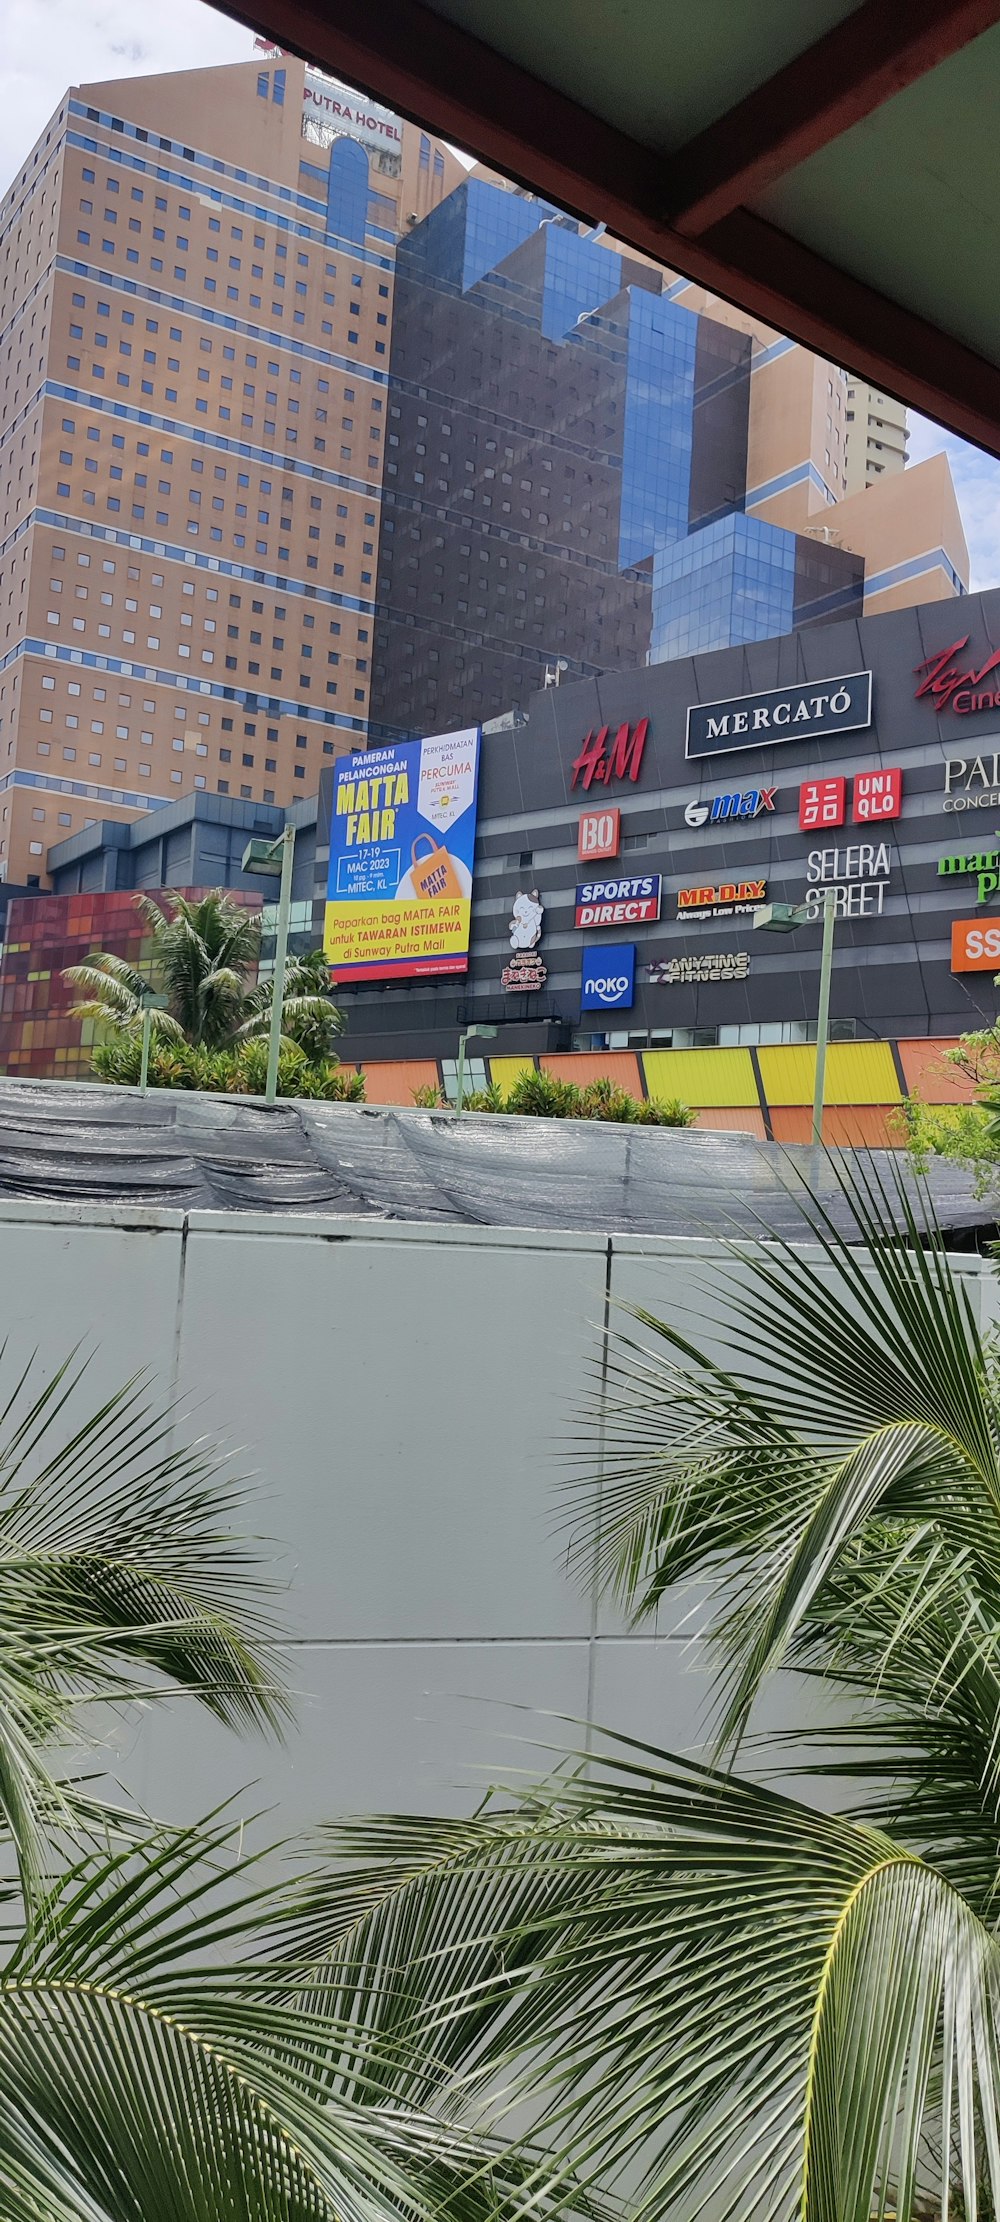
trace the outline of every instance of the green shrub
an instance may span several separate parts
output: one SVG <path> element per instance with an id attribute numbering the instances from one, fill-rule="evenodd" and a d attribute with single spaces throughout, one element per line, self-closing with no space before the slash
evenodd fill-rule
<path id="1" fill-rule="evenodd" d="M 506 1112 L 519 1115 L 565 1118 L 579 1116 L 580 1089 L 573 1084 L 548 1073 L 531 1069 L 521 1073 L 511 1087 L 504 1106 Z"/>
<path id="2" fill-rule="evenodd" d="M 472 1091 L 464 1095 L 464 1110 L 491 1113 L 503 1113 L 507 1108 L 502 1089 L 498 1083 L 492 1082 L 485 1088 Z"/>
<path id="3" fill-rule="evenodd" d="M 152 1088 L 178 1088 L 202 1092 L 263 1096 L 266 1086 L 268 1044 L 264 1038 L 252 1037 L 235 1047 L 215 1049 L 180 1041 L 151 1045 L 147 1084 Z M 323 1064 L 314 1063 L 296 1043 L 284 1041 L 279 1054 L 277 1094 L 284 1099 L 365 1101 L 365 1076 L 330 1060 Z M 122 1034 L 96 1046 L 93 1055 L 93 1070 L 102 1081 L 125 1086 L 138 1086 L 141 1072 L 141 1041 L 131 1034 Z"/>
<path id="4" fill-rule="evenodd" d="M 573 1115 L 612 1123 L 634 1123 L 639 1107 L 635 1098 L 605 1076 L 586 1084 L 579 1092 L 579 1104 Z"/>
<path id="5" fill-rule="evenodd" d="M 679 1099 L 650 1099 L 635 1105 L 635 1122 L 640 1124 L 686 1128 L 695 1124 L 696 1113 Z"/>
<path id="6" fill-rule="evenodd" d="M 506 1096 L 498 1082 L 465 1094 L 464 1110 L 517 1116 L 596 1120 L 607 1123 L 686 1127 L 694 1123 L 695 1113 L 679 1100 L 639 1101 L 605 1076 L 583 1086 L 531 1068 L 518 1075 Z M 438 1089 L 428 1083 L 412 1093 L 414 1102 L 424 1108 L 450 1108 Z"/>
<path id="7" fill-rule="evenodd" d="M 447 1100 L 436 1083 L 424 1083 L 411 1091 L 412 1100 L 415 1107 L 430 1109 L 448 1108 Z"/>

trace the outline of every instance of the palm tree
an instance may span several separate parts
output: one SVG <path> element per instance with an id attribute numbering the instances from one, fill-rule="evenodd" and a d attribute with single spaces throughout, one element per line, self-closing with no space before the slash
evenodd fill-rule
<path id="1" fill-rule="evenodd" d="M 264 1559 L 229 1530 L 246 1496 L 210 1445 L 178 1446 L 172 1413 L 161 1411 L 139 1379 L 89 1412 L 82 1409 L 87 1364 L 68 1361 L 43 1382 L 32 1362 L 0 1392 L 0 1821 L 11 1842 L 29 1916 L 40 1889 L 52 1836 L 75 1824 L 81 1796 L 62 1776 L 68 1752 L 79 1748 L 95 1709 L 131 1700 L 138 1677 L 148 1694 L 158 1686 L 187 1691 L 223 1723 L 277 1731 L 286 1713 L 277 1674 Z"/>
<path id="2" fill-rule="evenodd" d="M 136 1037 L 141 1030 L 144 1004 L 150 992 L 165 998 L 165 1007 L 152 1011 L 152 1035 L 164 1045 L 182 1041 L 210 1050 L 226 1048 L 270 1029 L 271 981 L 257 982 L 261 935 L 260 919 L 218 889 L 195 902 L 176 893 L 165 898 L 170 907 L 166 913 L 152 897 L 136 894 L 135 904 L 148 929 L 152 952 L 148 976 L 109 951 L 92 952 L 85 963 L 65 968 L 62 978 L 83 992 L 71 1011 L 76 1018 L 99 1022 L 106 1035 Z M 330 1057 L 330 1045 L 342 1022 L 329 994 L 329 972 L 320 951 L 292 960 L 286 969 L 283 1014 L 284 1037 L 298 1042 L 312 1062 Z"/>
<path id="3" fill-rule="evenodd" d="M 323 1065 L 335 1057 L 335 1042 L 343 1027 L 343 1016 L 330 997 L 330 968 L 323 951 L 319 949 L 297 956 L 291 956 L 286 966 L 282 1004 L 282 1038 L 298 1045 L 311 1065 Z M 238 1031 L 238 1039 L 244 1040 L 269 1034 L 273 1004 L 273 976 L 269 975 L 247 998 L 247 1015 Z"/>
<path id="4" fill-rule="evenodd" d="M 364 2024 L 304 1990 L 302 1970 L 287 1948 L 286 1888 L 266 1847 L 248 1856 L 241 1826 L 227 1813 L 178 1831 L 104 1804 L 67 1764 L 92 1717 L 168 1690 L 190 1694 L 225 1724 L 275 1730 L 283 1721 L 263 1550 L 237 1538 L 246 1495 L 210 1444 L 178 1445 L 174 1420 L 135 1383 L 90 1411 L 81 1403 L 86 1367 L 67 1365 L 37 1389 L 31 1366 L 4 1393 L 0 1440 L 0 1823 L 9 1847 L 0 1938 L 0 2210 L 6 2222 L 440 2222 L 491 2222 L 514 2211 L 528 2170 L 518 2155 L 406 2103 L 388 2103 L 363 2068 Z M 543 2185 L 539 2217 L 567 2212 L 562 2188 Z"/>
<path id="5" fill-rule="evenodd" d="M 709 1298 L 724 1346 L 708 1356 L 674 1327 L 641 1310 L 613 1350 L 607 1391 L 587 1429 L 603 1434 L 600 1476 L 573 1485 L 572 1553 L 641 1623 L 689 1584 L 698 1584 L 714 1709 L 714 1748 L 705 1762 L 613 1735 L 463 1823 L 383 1817 L 331 1832 L 333 1863 L 302 1891 L 293 1941 L 330 1997 L 365 2019 L 368 2075 L 381 2074 L 384 2092 L 502 2122 L 525 2103 L 553 2170 L 633 2184 L 633 2215 L 682 2222 L 706 2215 L 748 2222 L 866 2222 L 873 2216 L 996 2215 L 1000 2202 L 1000 1385 L 995 1344 L 980 1333 L 965 1284 L 906 1200 L 863 1178 L 845 1191 L 854 1221 L 852 1247 L 819 1202 L 810 1209 L 818 1256 L 779 1241 L 737 1252 Z M 791 1669 L 841 1703 L 837 1721 L 794 1736 L 801 1796 L 752 1777 L 754 1707 L 777 1673 Z"/>

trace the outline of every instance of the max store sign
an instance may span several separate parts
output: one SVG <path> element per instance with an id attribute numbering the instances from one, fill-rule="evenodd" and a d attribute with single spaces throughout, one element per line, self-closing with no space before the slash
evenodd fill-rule
<path id="1" fill-rule="evenodd" d="M 872 675 L 870 671 L 707 704 L 690 705 L 687 712 L 686 755 L 688 759 L 837 734 L 870 727 L 872 710 Z"/>

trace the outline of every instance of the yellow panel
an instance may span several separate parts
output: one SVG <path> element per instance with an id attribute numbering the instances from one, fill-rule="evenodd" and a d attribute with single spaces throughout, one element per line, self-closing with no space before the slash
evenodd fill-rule
<path id="1" fill-rule="evenodd" d="M 759 1098 L 749 1050 L 741 1048 L 643 1051 L 642 1058 L 648 1094 L 659 1099 L 679 1098 L 693 1107 L 758 1108 Z"/>
<path id="2" fill-rule="evenodd" d="M 533 1072 L 535 1068 L 534 1058 L 529 1056 L 504 1056 L 488 1058 L 488 1068 L 491 1082 L 497 1084 L 506 1094 L 524 1071 Z M 474 1053 L 471 1048 L 468 1054 Z"/>
<path id="3" fill-rule="evenodd" d="M 890 1047 L 885 1042 L 852 1042 L 830 1045 L 827 1058 L 825 1100 L 830 1105 L 882 1105 L 901 1101 L 901 1092 Z M 758 1057 L 767 1102 L 772 1106 L 808 1104 L 812 1101 L 815 1065 L 815 1048 L 811 1045 L 760 1047 Z"/>
<path id="4" fill-rule="evenodd" d="M 826 1097 L 827 1103 L 843 1105 L 884 1105 L 901 1101 L 902 1094 L 890 1046 L 884 1042 L 866 1041 L 831 1045 L 828 1051 Z"/>
<path id="5" fill-rule="evenodd" d="M 810 1104 L 813 1096 L 815 1050 L 810 1046 L 788 1046 L 784 1047 L 761 1047 L 758 1051 L 758 1060 L 766 1098 L 770 1106 Z"/>

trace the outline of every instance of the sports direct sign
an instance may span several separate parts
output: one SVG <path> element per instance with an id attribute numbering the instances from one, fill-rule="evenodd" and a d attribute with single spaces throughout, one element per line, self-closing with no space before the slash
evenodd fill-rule
<path id="1" fill-rule="evenodd" d="M 631 1008 L 634 998 L 636 944 L 602 945 L 584 952 L 581 979 L 581 1010 Z"/>
<path id="2" fill-rule="evenodd" d="M 660 915 L 661 893 L 661 876 L 657 874 L 628 878 L 616 878 L 585 883 L 576 887 L 575 924 L 577 928 L 643 924 L 657 920 Z"/>

